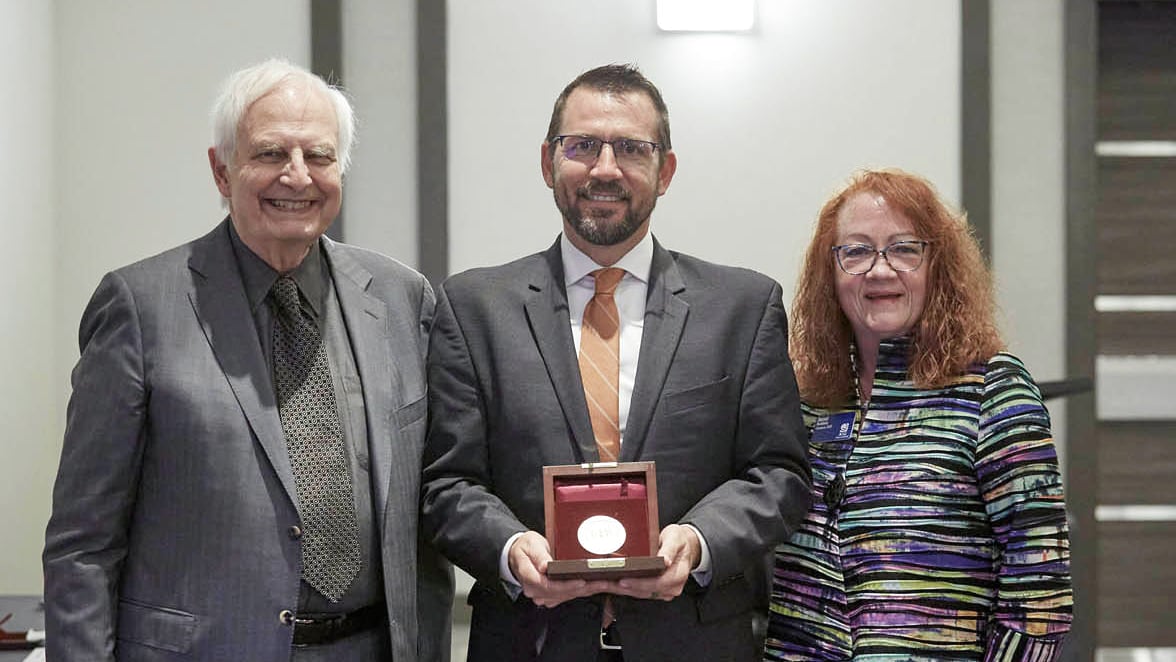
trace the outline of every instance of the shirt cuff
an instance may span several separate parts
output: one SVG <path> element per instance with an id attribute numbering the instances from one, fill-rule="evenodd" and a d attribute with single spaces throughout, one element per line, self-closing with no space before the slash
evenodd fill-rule
<path id="1" fill-rule="evenodd" d="M 511 536 L 506 542 L 501 552 L 500 557 L 499 571 L 502 584 L 504 589 L 512 600 L 516 599 L 522 591 L 522 585 L 513 574 L 509 565 L 509 552 L 514 542 L 526 532 L 520 532 Z"/>
<path id="2" fill-rule="evenodd" d="M 690 524 L 683 525 L 688 527 L 695 532 L 699 540 L 701 552 L 698 567 L 691 571 L 691 576 L 696 582 L 700 586 L 704 587 L 708 586 L 711 580 L 711 557 L 708 544 L 705 538 L 697 528 Z"/>

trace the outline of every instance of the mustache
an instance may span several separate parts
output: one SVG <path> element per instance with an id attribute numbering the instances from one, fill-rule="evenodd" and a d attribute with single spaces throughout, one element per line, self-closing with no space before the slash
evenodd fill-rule
<path id="1" fill-rule="evenodd" d="M 577 196 L 584 197 L 595 194 L 600 195 L 614 195 L 624 200 L 630 199 L 630 193 L 618 184 L 614 183 L 591 182 L 577 188 Z"/>

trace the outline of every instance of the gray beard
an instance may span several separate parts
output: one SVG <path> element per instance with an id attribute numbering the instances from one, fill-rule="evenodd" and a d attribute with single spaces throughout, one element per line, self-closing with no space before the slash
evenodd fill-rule
<path id="1" fill-rule="evenodd" d="M 647 221 L 652 212 L 652 207 L 643 219 L 638 217 L 634 209 L 630 207 L 626 212 L 620 222 L 613 224 L 601 219 L 592 218 L 590 214 L 579 215 L 575 207 L 562 204 L 558 196 L 555 196 L 555 202 L 565 220 L 573 229 L 578 236 L 591 244 L 599 246 L 611 246 L 619 244 L 631 238 Z"/>
<path id="2" fill-rule="evenodd" d="M 610 246 L 620 244 L 634 235 L 645 222 L 637 220 L 631 213 L 626 213 L 621 222 L 615 224 L 611 224 L 584 217 L 578 217 L 566 212 L 564 216 L 579 237 L 592 244 L 600 246 Z"/>

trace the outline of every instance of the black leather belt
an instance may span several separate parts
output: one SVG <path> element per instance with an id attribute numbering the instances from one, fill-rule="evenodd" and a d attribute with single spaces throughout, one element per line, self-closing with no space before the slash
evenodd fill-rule
<path id="1" fill-rule="evenodd" d="M 300 646 L 321 645 L 335 641 L 359 632 L 383 625 L 386 621 L 386 605 L 382 602 L 344 613 L 306 613 L 297 615 L 294 620 L 293 645 Z"/>

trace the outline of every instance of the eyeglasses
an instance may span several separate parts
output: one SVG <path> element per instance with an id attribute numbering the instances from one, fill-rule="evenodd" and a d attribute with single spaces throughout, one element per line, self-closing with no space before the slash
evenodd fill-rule
<path id="1" fill-rule="evenodd" d="M 922 263 L 926 247 L 931 242 L 920 240 L 905 240 L 893 243 L 880 250 L 868 244 L 849 244 L 834 246 L 832 250 L 841 269 L 849 275 L 862 275 L 867 273 L 875 266 L 878 256 L 882 256 L 893 270 L 899 272 L 909 272 L 918 269 Z"/>
<path id="2" fill-rule="evenodd" d="M 592 136 L 574 135 L 560 135 L 552 139 L 560 144 L 563 156 L 568 159 L 586 165 L 592 165 L 597 160 L 605 144 L 611 147 L 614 158 L 621 167 L 645 166 L 652 160 L 654 152 L 662 147 L 659 143 L 629 138 L 619 138 L 609 141 Z"/>

